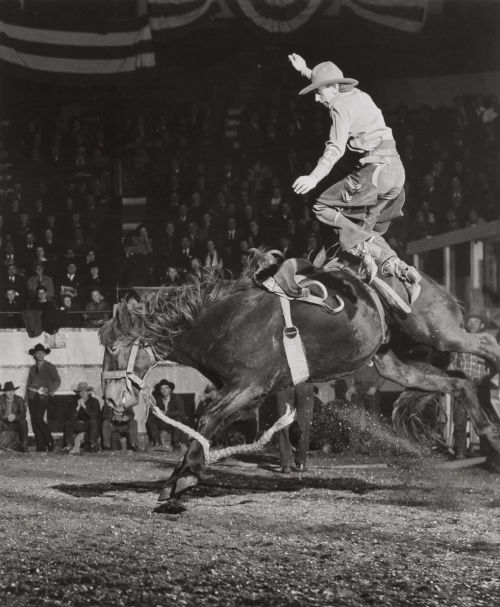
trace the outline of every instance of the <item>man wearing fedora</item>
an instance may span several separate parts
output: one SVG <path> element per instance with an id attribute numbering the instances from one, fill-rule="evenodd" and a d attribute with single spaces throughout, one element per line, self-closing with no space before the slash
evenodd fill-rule
<path id="1" fill-rule="evenodd" d="M 163 413 L 174 420 L 187 424 L 188 422 L 182 397 L 178 394 L 174 394 L 175 388 L 175 384 L 163 378 L 155 387 L 155 392 L 156 404 Z M 146 425 L 153 447 L 161 446 L 167 449 L 171 448 L 166 438 L 161 438 L 167 434 L 171 435 L 171 444 L 174 449 L 179 449 L 186 439 L 186 435 L 180 430 L 169 425 L 158 418 L 150 411 L 147 420 Z"/>
<path id="2" fill-rule="evenodd" d="M 61 382 L 57 368 L 44 358 L 52 351 L 39 343 L 27 352 L 35 359 L 35 364 L 30 368 L 27 383 L 27 397 L 30 416 L 32 426 L 35 437 L 36 447 L 36 451 L 53 451 L 54 447 L 54 442 L 48 426 L 45 420 L 45 415 L 51 398 L 60 386 Z"/>
<path id="3" fill-rule="evenodd" d="M 318 220 L 337 229 L 341 250 L 359 258 L 364 275 L 369 282 L 376 276 L 379 267 L 383 276 L 396 276 L 404 285 L 413 304 L 420 292 L 420 276 L 416 269 L 402 261 L 389 246 L 383 237 L 393 218 L 402 215 L 401 209 L 404 203 L 404 190 L 405 172 L 394 141 L 391 129 L 386 126 L 382 113 L 369 95 L 356 88 L 358 81 L 344 76 L 341 70 L 332 62 L 322 62 L 310 70 L 303 58 L 293 53 L 289 59 L 295 69 L 311 80 L 311 84 L 300 91 L 300 95 L 315 91 L 315 100 L 325 106 L 329 111 L 332 122 L 329 137 L 323 154 L 310 174 L 297 177 L 292 187 L 297 194 L 306 194 L 317 186 L 318 182 L 328 175 L 337 161 L 344 155 L 347 147 L 362 155 L 356 170 L 326 190 L 319 196 L 313 209 Z"/>
<path id="4" fill-rule="evenodd" d="M 99 402 L 95 397 L 91 396 L 94 388 L 86 382 L 79 382 L 75 390 L 75 397 L 67 420 L 64 426 L 64 434 L 65 446 L 63 450 L 75 454 L 79 454 L 82 443 L 86 435 L 90 451 L 97 453 L 101 426 L 101 410 Z"/>
<path id="5" fill-rule="evenodd" d="M 11 381 L 7 381 L 1 391 L 0 400 L 0 433 L 5 431 L 10 432 L 17 432 L 20 441 L 15 441 L 15 448 L 23 452 L 27 451 L 28 428 L 26 418 L 26 407 L 23 398 L 14 393 L 18 388 Z"/>

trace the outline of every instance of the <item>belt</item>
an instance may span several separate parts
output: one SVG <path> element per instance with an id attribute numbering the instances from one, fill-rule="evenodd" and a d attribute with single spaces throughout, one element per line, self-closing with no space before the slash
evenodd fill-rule
<path id="1" fill-rule="evenodd" d="M 393 158 L 399 157 L 394 140 L 384 140 L 379 143 L 377 147 L 363 155 L 359 162 L 363 165 L 371 163 L 390 164 Z"/>

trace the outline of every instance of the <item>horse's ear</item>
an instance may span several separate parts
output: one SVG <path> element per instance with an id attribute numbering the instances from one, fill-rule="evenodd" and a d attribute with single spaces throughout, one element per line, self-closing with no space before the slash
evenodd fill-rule
<path id="1" fill-rule="evenodd" d="M 124 334 L 129 334 L 132 326 L 132 322 L 131 315 L 129 311 L 127 303 L 125 301 L 121 301 L 117 307 L 116 314 L 120 328 Z"/>

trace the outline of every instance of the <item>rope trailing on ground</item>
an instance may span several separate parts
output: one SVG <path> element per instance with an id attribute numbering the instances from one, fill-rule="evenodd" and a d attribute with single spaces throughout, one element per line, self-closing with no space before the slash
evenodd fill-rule
<path id="1" fill-rule="evenodd" d="M 295 418 L 295 410 L 291 410 L 288 404 L 285 414 L 278 419 L 258 440 L 250 444 L 237 445 L 221 449 L 210 451 L 210 442 L 198 432 L 189 426 L 171 418 L 164 414 L 158 407 L 148 385 L 144 390 L 144 396 L 145 400 L 151 408 L 154 415 L 166 423 L 180 430 L 201 444 L 204 452 L 205 460 L 207 464 L 214 463 L 220 459 L 229 457 L 238 454 L 254 452 L 263 448 L 271 439 L 273 435 L 291 424 Z"/>

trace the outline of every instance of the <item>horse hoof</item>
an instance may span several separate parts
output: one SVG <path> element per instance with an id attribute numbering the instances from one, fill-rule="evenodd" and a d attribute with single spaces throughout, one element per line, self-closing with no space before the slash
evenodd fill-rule
<path id="1" fill-rule="evenodd" d="M 190 475 L 179 478 L 172 486 L 166 485 L 159 494 L 158 501 L 165 501 L 169 499 L 178 497 L 185 492 L 198 484 L 198 478 L 193 475 Z"/>
<path id="2" fill-rule="evenodd" d="M 280 471 L 281 471 L 282 474 L 287 475 L 291 473 L 291 467 L 289 466 L 283 466 Z"/>

